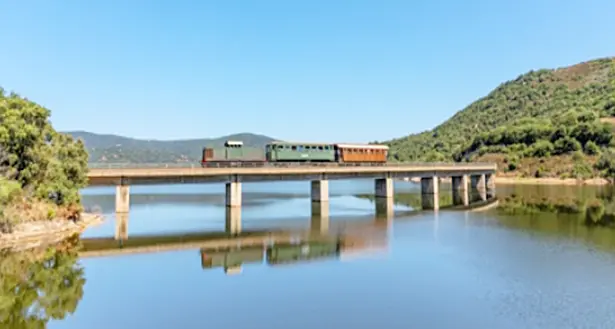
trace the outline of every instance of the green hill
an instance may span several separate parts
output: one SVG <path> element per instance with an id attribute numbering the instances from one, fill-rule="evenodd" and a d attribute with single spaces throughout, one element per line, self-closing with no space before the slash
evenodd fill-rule
<path id="1" fill-rule="evenodd" d="M 500 168 L 511 175 L 564 177 L 568 176 L 583 177 L 595 176 L 597 172 L 593 166 L 602 152 L 613 145 L 611 117 L 615 116 L 615 58 L 602 58 L 563 68 L 531 71 L 501 85 L 484 97 L 474 102 L 440 125 L 431 130 L 386 142 L 391 147 L 390 154 L 392 161 L 497 161 Z"/>
<path id="2" fill-rule="evenodd" d="M 227 140 L 242 140 L 246 146 L 261 147 L 275 139 L 270 137 L 256 134 L 246 133 L 236 134 L 214 138 L 163 141 L 159 140 L 143 140 L 114 135 L 98 134 L 81 131 L 65 132 L 83 140 L 89 155 L 89 164 L 122 163 L 198 163 L 201 158 L 202 148 L 206 146 L 221 146 Z"/>

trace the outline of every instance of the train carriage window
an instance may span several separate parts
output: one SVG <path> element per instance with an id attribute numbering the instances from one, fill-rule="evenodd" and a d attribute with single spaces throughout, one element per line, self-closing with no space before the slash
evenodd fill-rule
<path id="1" fill-rule="evenodd" d="M 293 151 L 297 150 L 297 146 L 293 146 L 295 145 L 291 146 L 291 148 Z"/>
<path id="2" fill-rule="evenodd" d="M 323 150 L 323 146 L 318 146 L 318 149 L 322 151 Z"/>

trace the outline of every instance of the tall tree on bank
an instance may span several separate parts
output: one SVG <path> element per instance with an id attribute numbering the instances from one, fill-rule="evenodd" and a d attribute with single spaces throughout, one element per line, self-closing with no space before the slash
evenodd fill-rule
<path id="1" fill-rule="evenodd" d="M 75 140 L 70 136 L 55 131 L 49 119 L 51 111 L 14 93 L 6 94 L 4 90 L 0 88 L 0 147 L 5 155 L 0 160 L 0 167 L 5 168 L 6 176 L 14 179 L 22 188 L 24 196 L 50 202 L 58 206 L 80 208 L 80 202 L 79 189 L 85 187 L 87 180 L 87 162 L 88 156 L 83 143 L 79 140 Z"/>

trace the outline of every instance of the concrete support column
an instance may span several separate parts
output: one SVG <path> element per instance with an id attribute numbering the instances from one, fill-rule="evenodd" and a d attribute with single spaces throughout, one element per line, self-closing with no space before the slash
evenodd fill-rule
<path id="1" fill-rule="evenodd" d="M 225 223 L 225 230 L 227 234 L 233 235 L 241 233 L 242 228 L 241 213 L 241 207 L 226 207 L 225 218 L 226 216 Z"/>
<path id="2" fill-rule="evenodd" d="M 471 191 L 472 201 L 484 201 L 487 199 L 486 190 L 485 177 L 484 173 L 479 175 L 472 175 L 471 178 Z"/>
<path id="3" fill-rule="evenodd" d="M 129 212 L 130 204 L 130 194 L 129 189 L 130 189 L 129 185 L 118 185 L 116 188 L 116 213 L 127 213 Z"/>
<path id="4" fill-rule="evenodd" d="M 377 198 L 375 199 L 376 211 L 376 219 L 379 219 L 388 220 L 394 217 L 394 199 L 392 198 Z"/>
<path id="5" fill-rule="evenodd" d="M 468 175 L 463 175 L 461 176 L 452 176 L 452 185 L 453 205 L 462 205 L 467 206 L 469 205 L 468 182 Z"/>
<path id="6" fill-rule="evenodd" d="M 242 196 L 241 183 L 239 182 L 228 182 L 230 183 L 226 183 L 226 206 L 229 207 L 241 207 L 242 203 Z"/>
<path id="7" fill-rule="evenodd" d="M 496 194 L 495 173 L 491 173 L 493 174 L 487 174 L 485 175 L 486 195 L 487 199 L 495 198 Z"/>
<path id="8" fill-rule="evenodd" d="M 129 213 L 127 212 L 118 212 L 115 216 L 115 240 L 119 240 L 123 241 L 128 239 L 128 229 Z"/>
<path id="9" fill-rule="evenodd" d="M 439 180 L 437 176 L 433 176 L 431 177 L 425 177 L 421 178 L 421 188 L 422 208 L 425 209 L 439 210 Z"/>
<path id="10" fill-rule="evenodd" d="M 393 180 L 390 178 L 383 178 L 379 179 L 375 179 L 375 197 L 378 198 L 393 198 L 394 196 L 393 185 Z"/>
<path id="11" fill-rule="evenodd" d="M 324 234 L 328 233 L 330 220 L 329 217 L 329 202 L 312 202 L 311 207 L 311 219 L 310 228 L 312 232 Z"/>
<path id="12" fill-rule="evenodd" d="M 314 202 L 328 202 L 329 200 L 329 184 L 328 180 L 317 180 L 311 182 L 311 200 Z"/>

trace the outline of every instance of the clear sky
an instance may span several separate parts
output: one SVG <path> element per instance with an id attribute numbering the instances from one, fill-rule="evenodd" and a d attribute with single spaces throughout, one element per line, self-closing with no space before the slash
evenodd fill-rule
<path id="1" fill-rule="evenodd" d="M 15 91 L 51 109 L 53 124 L 60 130 L 83 130 L 142 138 L 163 139 L 211 137 L 240 132 L 260 133 L 287 140 L 362 142 L 392 138 L 432 128 L 501 83 L 531 69 L 563 66 L 590 59 L 615 55 L 615 1 L 611 0 L 474 0 L 389 1 L 337 0 L 243 0 L 198 1 L 112 0 L 98 1 L 74 0 L 0 1 L 2 16 L 0 23 L 0 86 Z"/>

